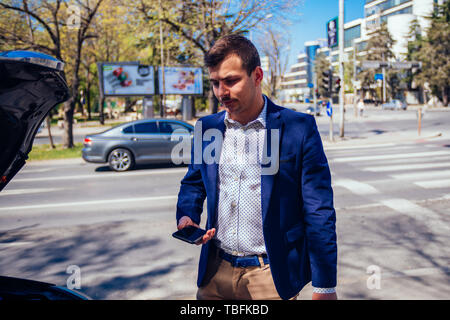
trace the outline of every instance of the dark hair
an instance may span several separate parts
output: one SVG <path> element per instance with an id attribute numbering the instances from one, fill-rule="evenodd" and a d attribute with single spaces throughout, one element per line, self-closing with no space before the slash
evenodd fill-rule
<path id="1" fill-rule="evenodd" d="M 257 66 L 261 66 L 260 58 L 257 50 L 251 41 L 240 35 L 232 34 L 223 37 L 216 41 L 210 49 L 205 55 L 204 60 L 206 67 L 215 67 L 229 55 L 231 54 L 235 54 L 241 58 L 243 67 L 247 72 L 249 76 Z"/>

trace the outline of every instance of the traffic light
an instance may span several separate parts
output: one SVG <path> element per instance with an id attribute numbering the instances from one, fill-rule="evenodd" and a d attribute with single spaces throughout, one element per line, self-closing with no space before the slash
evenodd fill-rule
<path id="1" fill-rule="evenodd" d="M 327 70 L 322 73 L 323 77 L 322 76 L 322 81 L 321 86 L 324 92 L 326 97 L 330 97 L 332 92 L 333 86 L 333 75 L 331 70 Z"/>
<path id="2" fill-rule="evenodd" d="M 335 81 L 335 88 L 334 93 L 338 93 L 340 92 L 341 84 L 340 85 L 341 80 L 338 76 L 337 79 Z"/>

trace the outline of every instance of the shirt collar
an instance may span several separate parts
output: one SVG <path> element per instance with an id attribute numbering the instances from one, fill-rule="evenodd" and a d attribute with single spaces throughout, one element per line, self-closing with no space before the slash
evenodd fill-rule
<path id="1" fill-rule="evenodd" d="M 256 122 L 260 122 L 263 126 L 265 129 L 266 125 L 267 103 L 267 98 L 264 94 L 263 96 L 264 100 L 264 104 L 263 108 L 260 113 L 256 119 L 251 121 L 244 126 L 242 125 L 237 121 L 233 120 L 229 117 L 228 111 L 225 112 L 225 115 L 224 122 L 226 126 L 231 125 L 237 125 L 245 127 L 251 124 Z"/>

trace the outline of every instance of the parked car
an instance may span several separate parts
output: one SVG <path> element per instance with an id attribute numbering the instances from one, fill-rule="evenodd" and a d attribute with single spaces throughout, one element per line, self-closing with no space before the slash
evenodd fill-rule
<path id="1" fill-rule="evenodd" d="M 376 108 L 381 102 L 379 100 L 371 99 L 364 99 L 363 101 L 365 105 L 374 105 Z"/>
<path id="2" fill-rule="evenodd" d="M 82 150 L 82 157 L 85 161 L 95 163 L 108 163 L 111 169 L 115 171 L 126 171 L 131 169 L 137 164 L 162 163 L 172 161 L 171 155 L 172 149 L 179 141 L 176 137 L 172 135 L 176 130 L 182 134 L 186 134 L 191 140 L 195 128 L 189 123 L 173 119 L 145 119 L 119 125 L 99 134 L 87 135 L 84 140 L 84 147 Z M 184 161 L 190 159 L 190 152 L 183 158 Z"/>
<path id="3" fill-rule="evenodd" d="M 401 110 L 406 110 L 407 108 L 407 104 L 403 101 L 396 99 L 395 99 L 391 101 L 383 104 L 382 107 L 383 110 Z"/>
<path id="4" fill-rule="evenodd" d="M 48 55 L 27 51 L 9 51 L 0 53 L 0 71 L 2 75 L 0 81 L 0 144 L 2 152 L 0 152 L 0 191 L 3 190 L 24 165 L 32 146 L 36 134 L 41 124 L 52 108 L 67 100 L 70 96 L 63 69 L 63 63 Z M 7 276 L 0 276 L 0 300 L 82 300 L 90 298 L 79 292 L 48 283 Z"/>

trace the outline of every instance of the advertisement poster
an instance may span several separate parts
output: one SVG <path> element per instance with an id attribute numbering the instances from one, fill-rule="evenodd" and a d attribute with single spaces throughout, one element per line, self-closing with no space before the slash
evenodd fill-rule
<path id="1" fill-rule="evenodd" d="M 202 68 L 177 67 L 164 67 L 165 85 L 165 94 L 202 94 L 203 92 Z M 164 93 L 163 92 L 162 70 L 160 69 L 158 73 L 159 81 L 160 94 Z"/>
<path id="2" fill-rule="evenodd" d="M 338 46 L 338 19 L 337 17 L 328 21 L 326 26 L 327 32 L 328 47 L 330 47 L 330 48 Z"/>
<path id="3" fill-rule="evenodd" d="M 103 64 L 102 68 L 104 95 L 151 95 L 155 94 L 154 79 L 154 68 L 151 66 L 132 64 L 128 65 L 124 64 Z"/>

